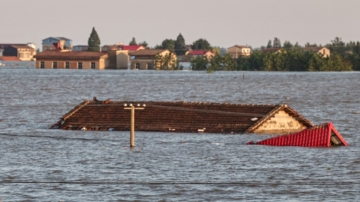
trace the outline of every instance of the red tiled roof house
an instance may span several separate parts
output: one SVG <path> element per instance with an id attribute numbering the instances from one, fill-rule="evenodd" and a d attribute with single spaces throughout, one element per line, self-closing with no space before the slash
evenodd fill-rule
<path id="1" fill-rule="evenodd" d="M 210 58 L 215 56 L 216 54 L 216 53 L 210 50 L 192 50 L 188 51 L 184 54 L 192 57 L 204 57 L 208 59 L 209 60 Z"/>

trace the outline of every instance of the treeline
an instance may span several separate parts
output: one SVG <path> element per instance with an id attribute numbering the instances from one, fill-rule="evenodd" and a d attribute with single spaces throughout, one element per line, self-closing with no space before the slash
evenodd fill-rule
<path id="1" fill-rule="evenodd" d="M 304 49 L 307 47 L 323 47 L 320 45 L 307 43 L 304 48 L 297 43 L 293 44 L 286 40 L 283 46 L 278 38 L 275 38 L 273 42 L 269 40 L 268 44 L 257 49 L 252 50 L 250 56 L 240 56 L 236 59 L 229 59 L 232 57 L 228 54 L 222 55 L 217 55 L 209 59 L 203 58 L 194 58 L 191 62 L 191 66 L 193 70 L 206 70 L 209 72 L 219 70 L 223 70 L 234 71 L 239 70 L 262 71 L 353 71 L 351 70 L 360 71 L 360 42 L 352 42 L 346 43 L 342 42 L 341 38 L 336 37 L 331 43 L 325 45 L 331 52 L 330 57 L 323 57 L 323 55 L 316 52 Z M 264 52 L 268 48 L 278 48 L 279 52 L 272 51 Z"/>
<path id="2" fill-rule="evenodd" d="M 153 47 L 148 46 L 147 42 L 145 41 L 138 43 L 137 43 L 135 38 L 133 37 L 131 41 L 128 43 L 131 45 L 141 45 L 149 49 L 167 49 L 171 52 L 176 54 L 177 56 L 181 56 L 185 54 L 187 50 L 211 50 L 218 54 L 222 54 L 222 55 L 226 53 L 226 48 L 222 48 L 217 46 L 213 46 L 205 39 L 201 38 L 195 41 L 189 45 L 186 45 L 185 39 L 181 33 L 175 38 L 177 39 L 164 39 L 160 44 L 156 45 Z"/>

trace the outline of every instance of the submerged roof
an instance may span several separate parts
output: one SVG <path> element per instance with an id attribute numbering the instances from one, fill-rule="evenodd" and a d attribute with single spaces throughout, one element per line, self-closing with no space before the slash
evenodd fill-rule
<path id="1" fill-rule="evenodd" d="M 154 131 L 191 132 L 195 132 L 202 131 L 210 133 L 242 133 L 246 132 L 251 133 L 264 122 L 272 117 L 275 112 L 281 110 L 285 110 L 307 127 L 312 127 L 311 123 L 296 112 L 296 111 L 285 105 L 265 105 L 243 104 L 214 103 L 194 102 L 150 102 L 122 101 L 116 102 L 110 101 L 106 102 L 94 101 L 84 101 L 62 117 L 59 122 L 50 127 L 53 128 L 79 130 L 84 127 L 88 130 L 130 130 L 130 110 L 124 110 L 124 104 L 146 104 L 145 110 L 136 110 L 135 114 L 135 130 L 146 131 Z"/>
<path id="2" fill-rule="evenodd" d="M 343 146 L 348 146 L 347 142 L 344 139 L 340 134 L 335 128 L 331 122 L 319 125 L 318 125 L 308 129 L 298 132 L 267 139 L 256 143 L 250 142 L 248 144 L 268 145 L 271 146 L 292 146 L 315 147 L 320 147 Z"/>

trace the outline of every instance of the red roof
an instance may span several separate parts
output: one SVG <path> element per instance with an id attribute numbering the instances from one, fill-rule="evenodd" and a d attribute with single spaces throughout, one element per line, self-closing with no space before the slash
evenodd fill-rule
<path id="1" fill-rule="evenodd" d="M 331 122 L 322 124 L 299 132 L 267 139 L 256 143 L 250 142 L 246 144 L 253 144 L 273 146 L 293 146 L 314 147 L 323 147 L 338 146 L 342 145 L 344 146 L 348 146 L 347 142 L 343 138 L 340 134 L 335 128 Z"/>
<path id="2" fill-rule="evenodd" d="M 5 61 L 21 61 L 18 57 L 14 56 L 2 56 L 1 58 L 0 56 L 0 60 Z"/>
<path id="3" fill-rule="evenodd" d="M 123 49 L 124 50 L 135 50 L 135 51 L 144 46 L 137 45 L 133 45 L 125 46 L 124 44 Z"/>
<path id="4" fill-rule="evenodd" d="M 203 50 L 193 50 L 188 54 L 195 55 L 204 55 L 205 53 L 205 51 Z"/>

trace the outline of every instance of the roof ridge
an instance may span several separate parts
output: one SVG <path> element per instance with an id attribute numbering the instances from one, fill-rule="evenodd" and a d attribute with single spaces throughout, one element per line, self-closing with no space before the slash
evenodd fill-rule
<path id="1" fill-rule="evenodd" d="M 69 118 L 74 114 L 80 110 L 80 109 L 84 107 L 91 102 L 89 101 L 91 100 L 86 100 L 88 101 L 85 101 L 71 110 L 71 111 L 63 116 L 62 119 L 65 120 Z"/>

